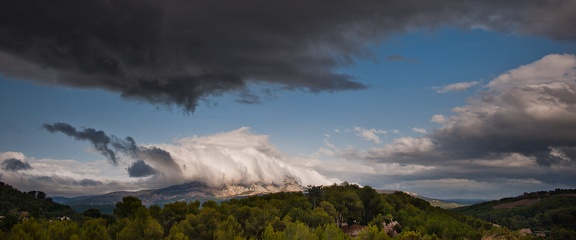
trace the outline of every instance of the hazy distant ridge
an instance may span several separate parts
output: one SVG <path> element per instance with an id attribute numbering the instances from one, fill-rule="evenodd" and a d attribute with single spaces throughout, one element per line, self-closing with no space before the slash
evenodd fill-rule
<path id="1" fill-rule="evenodd" d="M 236 197 L 270 193 L 280 192 L 284 191 L 288 192 L 303 191 L 304 187 L 299 184 L 295 179 L 288 177 L 280 184 L 263 184 L 241 185 L 231 185 L 219 187 L 211 187 L 204 183 L 196 181 L 171 186 L 164 188 L 148 190 L 142 190 L 133 192 L 127 191 L 123 191 L 113 192 L 101 195 L 75 197 L 71 198 L 59 197 L 53 197 L 54 201 L 63 204 L 72 205 L 112 205 L 120 201 L 126 196 L 135 196 L 142 200 L 142 203 L 148 206 L 156 204 L 161 205 L 172 202 L 179 201 L 189 201 L 215 199 L 215 200 L 222 199 L 222 200 Z"/>

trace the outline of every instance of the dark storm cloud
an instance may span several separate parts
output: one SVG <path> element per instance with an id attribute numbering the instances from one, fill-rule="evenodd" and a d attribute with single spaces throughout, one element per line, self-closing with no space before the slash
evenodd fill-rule
<path id="1" fill-rule="evenodd" d="M 3 161 L 1 165 L 2 165 L 2 169 L 9 171 L 13 171 L 26 170 L 32 169 L 32 168 L 29 163 L 14 158 L 10 158 Z"/>
<path id="2" fill-rule="evenodd" d="M 430 136 L 436 143 L 439 150 L 452 154 L 458 157 L 475 158 L 501 154 L 518 153 L 537 158 L 538 163 L 546 166 L 563 163 L 576 163 L 576 117 L 574 113 L 576 106 L 572 103 L 576 98 L 576 83 L 564 83 L 562 87 L 554 90 L 556 94 L 550 95 L 549 87 L 535 86 L 524 86 L 520 88 L 509 90 L 501 95 L 486 94 L 481 101 L 485 104 L 493 104 L 499 108 L 490 113 L 487 107 L 477 106 L 471 107 L 452 122 L 453 124 L 439 129 Z"/>
<path id="3" fill-rule="evenodd" d="M 353 57 L 369 57 L 369 44 L 378 43 L 387 36 L 415 28 L 434 28 L 442 26 L 477 27 L 513 32 L 542 35 L 557 39 L 576 40 L 576 1 L 462 1 L 458 0 L 430 1 L 305 1 L 238 1 L 120 0 L 116 1 L 98 0 L 81 1 L 63 0 L 49 1 L 28 0 L 4 2 L 0 10 L 0 73 L 18 78 L 35 80 L 39 82 L 85 88 L 101 88 L 120 93 L 124 97 L 144 100 L 155 104 L 176 105 L 193 112 L 199 100 L 227 92 L 241 93 L 239 101 L 253 103 L 259 101 L 259 96 L 247 89 L 247 82 L 275 83 L 287 89 L 300 89 L 312 92 L 350 90 L 366 88 L 363 84 L 353 80 L 353 76 L 335 72 L 335 68 L 352 63 Z"/>
<path id="4" fill-rule="evenodd" d="M 154 162 L 175 171 L 180 171 L 179 165 L 174 162 L 170 153 L 160 148 L 156 147 L 151 147 L 137 146 L 135 140 L 131 137 L 126 137 L 123 141 L 115 137 L 113 142 L 112 140 L 112 145 L 116 150 L 121 151 L 135 159 Z"/>
<path id="5" fill-rule="evenodd" d="M 61 132 L 65 134 L 78 140 L 86 140 L 91 142 L 96 150 L 97 150 L 114 164 L 117 164 L 117 159 L 116 154 L 113 150 L 109 148 L 110 143 L 112 139 L 105 132 L 93 129 L 94 128 L 86 128 L 82 131 L 78 131 L 77 129 L 70 125 L 65 123 L 55 123 L 53 124 L 43 124 L 42 127 L 48 131 L 52 133 Z"/>
<path id="6" fill-rule="evenodd" d="M 130 177 L 144 177 L 154 175 L 158 173 L 158 170 L 155 169 L 141 160 L 140 160 L 138 161 L 137 161 L 131 166 L 127 168 Z"/>
<path id="7" fill-rule="evenodd" d="M 138 146 L 133 138 L 128 136 L 123 140 L 113 135 L 109 135 L 102 131 L 91 128 L 86 128 L 81 131 L 66 123 L 56 123 L 52 124 L 44 124 L 42 127 L 52 133 L 57 132 L 61 132 L 78 140 L 89 140 L 97 150 L 110 160 L 113 164 L 117 164 L 119 160 L 117 156 L 119 152 L 123 153 L 132 158 L 141 161 L 149 161 L 163 166 L 175 173 L 180 171 L 179 165 L 175 162 L 167 151 L 156 147 L 152 147 Z"/>
<path id="8" fill-rule="evenodd" d="M 170 153 L 160 148 L 154 147 L 139 147 L 139 158 L 146 161 L 155 163 L 165 167 L 171 171 L 171 173 L 176 173 L 180 172 L 180 168 L 178 164 L 174 161 Z"/>

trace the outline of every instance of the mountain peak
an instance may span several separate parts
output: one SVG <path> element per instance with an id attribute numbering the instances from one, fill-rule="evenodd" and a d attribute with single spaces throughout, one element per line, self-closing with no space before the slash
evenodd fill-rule
<path id="1" fill-rule="evenodd" d="M 134 196 L 139 198 L 146 205 L 161 205 L 177 201 L 186 201 L 186 202 L 198 200 L 202 201 L 209 200 L 223 200 L 238 197 L 280 192 L 294 192 L 303 191 L 304 187 L 300 184 L 296 178 L 287 175 L 281 184 L 274 184 L 258 183 L 239 185 L 241 184 L 225 185 L 218 187 L 213 187 L 203 182 L 195 181 L 169 186 L 164 188 L 138 191 L 132 192 L 127 191 L 113 192 L 101 195 L 70 198 L 57 198 L 62 204 L 75 205 L 112 205 L 121 200 L 126 196 Z"/>

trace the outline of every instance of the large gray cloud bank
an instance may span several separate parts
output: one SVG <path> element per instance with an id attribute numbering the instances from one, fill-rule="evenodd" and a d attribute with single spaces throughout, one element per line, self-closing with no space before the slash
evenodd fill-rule
<path id="1" fill-rule="evenodd" d="M 547 166 L 558 164 L 574 164 L 576 159 L 576 56 L 568 54 L 550 54 L 537 61 L 507 72 L 492 80 L 488 85 L 488 90 L 475 98 L 471 99 L 469 105 L 453 109 L 458 114 L 442 122 L 442 127 L 429 136 L 437 146 L 438 150 L 460 158 L 475 158 L 503 154 L 518 153 L 536 158 L 538 164 Z"/>
<path id="2" fill-rule="evenodd" d="M 437 123 L 438 127 L 422 131 L 420 137 L 398 137 L 379 147 L 364 149 L 353 147 L 338 148 L 326 139 L 325 148 L 320 149 L 319 154 L 338 159 L 336 163 L 310 162 L 309 166 L 328 176 L 338 176 L 350 181 L 362 182 L 379 188 L 398 189 L 416 192 L 421 195 L 442 198 L 497 198 L 516 195 L 537 190 L 576 187 L 576 100 L 576 54 L 549 54 L 535 61 L 504 72 L 487 83 L 459 83 L 447 85 L 442 89 L 456 91 L 478 85 L 479 90 L 468 98 L 467 104 L 453 108 L 453 114 L 439 114 L 432 116 L 431 121 Z M 358 127 L 353 133 L 366 140 L 381 142 L 376 132 L 387 132 L 375 129 L 369 130 Z M 346 131 L 338 131 L 334 134 L 345 134 Z"/>
<path id="3" fill-rule="evenodd" d="M 138 99 L 161 105 L 176 105 L 187 111 L 193 111 L 199 100 L 229 92 L 238 93 L 240 102 L 259 102 L 258 93 L 252 93 L 247 84 L 251 82 L 275 84 L 288 89 L 300 89 L 313 92 L 361 89 L 367 87 L 350 76 L 334 71 L 337 67 L 352 63 L 352 57 L 366 57 L 370 55 L 368 47 L 390 35 L 416 28 L 433 28 L 441 26 L 503 30 L 526 34 L 542 35 L 557 39 L 576 40 L 576 13 L 576 1 L 462 1 L 458 0 L 430 1 L 273 1 L 143 0 L 93 0 L 85 1 L 59 0 L 53 1 L 28 0 L 3 2 L 0 12 L 0 74 L 14 78 L 33 80 L 43 83 L 85 88 L 100 88 L 120 93 L 124 97 Z"/>
<path id="4" fill-rule="evenodd" d="M 576 124 L 576 56 L 571 54 L 550 54 L 536 61 L 508 71 L 493 79 L 477 94 L 469 98 L 467 105 L 454 108 L 452 116 L 434 115 L 431 120 L 441 126 L 421 137 L 406 137 L 394 139 L 392 143 L 380 148 L 354 152 L 355 157 L 385 163 L 411 164 L 434 167 L 433 171 L 409 177 L 427 181 L 422 183 L 438 183 L 430 181 L 439 176 L 458 180 L 467 179 L 487 181 L 520 180 L 524 183 L 564 184 L 570 186 L 576 185 Z"/>

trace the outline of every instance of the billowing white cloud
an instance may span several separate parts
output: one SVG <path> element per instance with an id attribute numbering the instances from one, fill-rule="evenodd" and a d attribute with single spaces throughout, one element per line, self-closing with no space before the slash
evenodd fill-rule
<path id="1" fill-rule="evenodd" d="M 169 152 L 175 161 L 182 167 L 182 178 L 186 181 L 202 181 L 214 186 L 230 184 L 250 184 L 254 183 L 279 184 L 288 176 L 296 178 L 303 185 L 322 185 L 331 184 L 332 182 L 314 170 L 285 160 L 286 156 L 278 151 L 268 140 L 268 136 L 251 133 L 249 128 L 245 127 L 234 131 L 207 136 L 197 136 L 179 139 L 172 144 L 160 144 L 154 145 Z"/>
<path id="2" fill-rule="evenodd" d="M 0 179 L 22 190 L 42 190 L 52 195 L 66 195 L 64 196 L 99 194 L 106 192 L 124 190 L 135 190 L 164 187 L 175 184 L 193 181 L 200 181 L 212 186 L 218 186 L 238 184 L 282 184 L 286 177 L 291 177 L 298 180 L 303 185 L 330 185 L 338 179 L 329 179 L 321 174 L 305 165 L 306 159 L 296 161 L 277 150 L 269 141 L 267 136 L 252 133 L 249 128 L 245 127 L 234 131 L 205 136 L 196 136 L 178 139 L 170 144 L 157 144 L 144 146 L 149 149 L 162 149 L 170 154 L 173 160 L 179 167 L 177 172 L 172 165 L 167 166 L 165 162 L 146 159 L 146 164 L 159 173 L 139 178 L 129 178 L 127 170 L 134 167 L 133 162 L 123 161 L 119 162 L 117 166 L 111 164 L 106 160 L 85 162 L 73 160 L 40 159 L 28 158 L 22 153 L 16 152 L 0 152 L 0 161 L 14 158 L 24 160 L 31 165 L 31 169 L 15 171 L 8 171 L 0 168 Z"/>
<path id="3" fill-rule="evenodd" d="M 436 87 L 437 90 L 436 91 L 437 93 L 441 93 L 454 92 L 463 91 L 470 88 L 475 86 L 479 84 L 479 82 L 477 81 L 472 81 L 470 82 L 462 82 L 450 84 L 446 85 L 442 87 Z"/>

